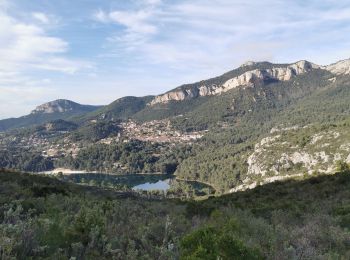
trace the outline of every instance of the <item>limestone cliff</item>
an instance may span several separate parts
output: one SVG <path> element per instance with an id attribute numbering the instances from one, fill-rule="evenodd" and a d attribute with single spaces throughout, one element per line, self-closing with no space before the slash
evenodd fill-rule
<path id="1" fill-rule="evenodd" d="M 326 66 L 322 67 L 325 69 L 333 73 L 334 74 L 339 75 L 343 74 L 344 75 L 349 75 L 350 73 L 350 59 L 345 59 L 347 60 L 342 60 L 333 64 Z"/>
<path id="2" fill-rule="evenodd" d="M 270 135 L 262 139 L 256 144 L 252 153 L 248 155 L 246 162 L 248 167 L 247 174 L 243 180 L 241 185 L 234 187 L 231 192 L 253 188 L 257 185 L 290 178 L 297 178 L 317 174 L 333 174 L 336 170 L 336 166 L 337 161 L 343 161 L 350 164 L 350 153 L 349 130 L 347 126 L 339 126 L 323 130 L 314 126 L 311 125 L 302 127 L 295 126 L 281 129 L 275 128 L 271 130 Z"/>
<path id="3" fill-rule="evenodd" d="M 170 101 L 181 101 L 187 99 L 195 98 L 200 96 L 204 96 L 217 95 L 235 88 L 240 87 L 246 88 L 247 87 L 253 87 L 259 84 L 263 84 L 269 80 L 285 81 L 289 80 L 294 76 L 305 73 L 311 70 L 320 67 L 316 65 L 306 61 L 300 61 L 293 64 L 286 66 L 277 67 L 273 67 L 269 69 L 256 69 L 245 72 L 238 76 L 232 78 L 228 80 L 221 85 L 212 84 L 208 85 L 203 84 L 202 86 L 186 89 L 176 89 L 167 93 L 157 96 L 148 104 L 153 105 L 160 103 L 167 103 Z M 241 66 L 241 67 L 250 66 L 254 65 L 254 63 L 250 62 Z"/>

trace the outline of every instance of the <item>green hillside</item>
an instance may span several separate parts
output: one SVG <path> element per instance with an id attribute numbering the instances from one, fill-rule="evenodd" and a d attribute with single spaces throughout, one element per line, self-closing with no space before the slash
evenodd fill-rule
<path id="1" fill-rule="evenodd" d="M 116 121 L 121 120 L 125 120 L 134 116 L 138 112 L 146 108 L 147 103 L 152 100 L 153 96 L 135 97 L 130 96 L 128 97 L 124 97 L 116 100 L 110 104 L 102 107 L 94 112 L 90 113 L 80 116 L 71 118 L 72 121 L 83 122 L 90 120 L 114 120 Z"/>
<path id="2" fill-rule="evenodd" d="M 251 111 L 240 116 L 234 117 L 232 123 L 229 123 L 227 127 L 223 129 L 218 128 L 214 130 L 204 138 L 202 144 L 199 144 L 194 151 L 195 156 L 190 157 L 181 164 L 175 174 L 184 178 L 201 180 L 212 183 L 219 188 L 226 190 L 242 183 L 246 176 L 248 166 L 246 162 L 249 155 L 253 153 L 255 144 L 261 141 L 262 138 L 269 136 L 270 130 L 275 127 L 285 128 L 298 125 L 300 128 L 310 124 L 320 128 L 327 129 L 334 127 L 334 130 L 345 134 L 343 141 L 346 145 L 349 141 L 346 134 L 349 129 L 348 125 L 350 110 L 350 94 L 349 77 L 340 78 L 337 83 L 327 84 L 322 87 L 310 92 L 304 97 L 295 99 L 282 99 L 274 104 L 268 102 L 256 103 L 252 107 Z M 301 140 L 304 139 L 305 131 L 296 131 L 294 135 Z M 305 85 L 306 89 L 314 87 L 317 82 L 310 81 L 310 85 Z M 317 134 L 316 128 L 311 128 L 308 134 L 309 138 L 312 133 Z M 275 161 L 280 158 L 271 156 L 270 160 Z M 293 90 L 293 82 L 289 82 L 291 86 L 290 90 Z M 195 119 L 188 120 L 191 124 Z M 337 153 L 336 148 L 332 152 Z M 305 140 L 306 143 L 312 140 Z M 287 136 L 284 140 L 289 140 Z M 319 149 L 320 152 L 325 149 Z"/>

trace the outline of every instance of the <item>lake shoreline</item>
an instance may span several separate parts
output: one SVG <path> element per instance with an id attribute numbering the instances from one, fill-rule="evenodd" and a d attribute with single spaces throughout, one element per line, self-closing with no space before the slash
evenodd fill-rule
<path id="1" fill-rule="evenodd" d="M 174 175 L 175 176 L 175 180 L 183 181 L 188 182 L 194 182 L 203 184 L 209 186 L 214 189 L 215 192 L 216 190 L 216 189 L 212 184 L 205 182 L 196 180 L 192 180 L 176 177 L 178 176 Z"/>
<path id="2" fill-rule="evenodd" d="M 55 169 L 48 171 L 40 172 L 36 172 L 34 173 L 41 174 L 55 175 L 60 174 L 66 175 L 83 174 L 102 174 L 116 176 L 121 176 L 140 175 L 146 175 L 144 176 L 151 175 L 171 175 L 175 176 L 176 175 L 158 172 L 152 173 L 125 173 L 121 174 L 109 172 L 93 171 L 69 169 L 67 168 L 55 168 Z"/>

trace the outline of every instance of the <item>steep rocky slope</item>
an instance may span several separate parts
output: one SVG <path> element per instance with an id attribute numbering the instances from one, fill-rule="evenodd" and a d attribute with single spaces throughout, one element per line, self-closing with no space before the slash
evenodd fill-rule
<path id="1" fill-rule="evenodd" d="M 203 82 L 200 86 L 191 88 L 177 89 L 155 97 L 148 105 L 154 105 L 160 103 L 167 103 L 171 101 L 181 101 L 186 99 L 190 99 L 203 96 L 217 95 L 238 87 L 246 88 L 247 87 L 252 87 L 265 84 L 266 82 L 277 81 L 285 81 L 289 80 L 293 77 L 320 67 L 307 61 L 300 61 L 286 66 L 277 65 L 270 68 L 258 68 L 251 70 L 249 70 L 239 75 L 229 79 L 222 84 L 207 84 L 207 82 Z M 240 67 L 243 68 L 255 66 L 255 63 L 248 63 Z"/>
<path id="2" fill-rule="evenodd" d="M 268 136 L 263 138 L 255 144 L 253 151 L 249 154 L 246 160 L 247 166 L 247 173 L 241 184 L 232 189 L 231 192 L 252 188 L 258 185 L 289 178 L 298 178 L 310 175 L 325 174 L 332 174 L 336 172 L 337 163 L 341 162 L 350 163 L 350 126 L 348 122 L 344 122 L 343 124 L 327 126 L 322 126 L 309 125 L 301 127 L 295 126 L 284 128 L 273 128 Z"/>

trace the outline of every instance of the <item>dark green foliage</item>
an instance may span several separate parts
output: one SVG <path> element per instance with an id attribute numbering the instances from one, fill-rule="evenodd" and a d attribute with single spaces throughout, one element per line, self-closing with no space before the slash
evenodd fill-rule
<path id="1" fill-rule="evenodd" d="M 93 123 L 80 127 L 78 130 L 72 133 L 71 137 L 73 141 L 83 141 L 81 140 L 95 142 L 102 139 L 112 136 L 116 136 L 121 130 L 117 123 L 116 122 L 108 121 L 100 121 L 102 122 Z"/>
<path id="2" fill-rule="evenodd" d="M 187 203 L 186 210 L 186 214 L 191 217 L 192 217 L 196 215 L 203 216 L 208 216 L 212 213 L 215 208 L 215 207 L 194 201 L 191 201 Z"/>
<path id="3" fill-rule="evenodd" d="M 67 195 L 67 194 L 66 190 L 61 188 L 48 186 L 41 186 L 43 187 L 37 186 L 33 186 L 31 189 L 32 192 L 34 197 L 45 197 L 51 194 L 60 194 Z"/>
<path id="4" fill-rule="evenodd" d="M 76 169 L 82 169 L 92 171 L 126 173 L 139 173 L 144 172 L 153 173 L 158 172 L 170 174 L 174 172 L 179 162 L 183 160 L 191 150 L 191 147 L 181 146 L 170 149 L 168 147 L 161 144 L 153 144 L 149 142 L 144 142 L 136 140 L 132 140 L 129 142 L 115 143 L 110 145 L 102 144 L 97 144 L 89 146 L 80 150 L 78 154 L 75 158 L 71 157 L 65 157 L 55 162 L 57 166 L 66 167 Z"/>
<path id="5" fill-rule="evenodd" d="M 84 122 L 92 119 L 105 120 L 109 120 L 116 121 L 121 119 L 125 120 L 132 117 L 136 113 L 140 111 L 146 107 L 147 103 L 152 100 L 153 96 L 137 97 L 128 96 L 118 99 L 110 104 L 99 109 L 93 112 L 79 117 L 76 117 L 73 119 L 79 122 Z"/>
<path id="6" fill-rule="evenodd" d="M 184 207 L 168 201 L 150 201 L 134 197 L 128 193 L 116 193 L 64 183 L 52 178 L 26 174 L 1 172 L 0 177 L 0 239 L 1 257 L 7 259 L 12 257 L 20 259 L 29 258 L 69 259 L 73 257 L 80 259 L 173 259 L 176 253 L 179 236 L 189 228 L 189 222 L 181 216 Z"/>
<path id="7" fill-rule="evenodd" d="M 49 158 L 43 157 L 40 153 L 36 152 L 32 152 L 28 149 L 9 149 L 0 151 L 0 168 L 16 169 L 19 170 L 33 172 L 37 172 L 50 170 L 54 168 L 53 161 Z"/>
<path id="8" fill-rule="evenodd" d="M 35 131 L 53 131 L 51 132 L 60 131 L 67 132 L 72 131 L 78 128 L 78 125 L 72 122 L 63 120 L 62 119 L 58 119 L 58 120 L 51 121 L 43 125 L 36 127 Z"/>
<path id="9" fill-rule="evenodd" d="M 181 248 L 182 254 L 181 259 L 186 259 L 190 260 L 201 259 L 213 260 L 220 259 L 245 259 L 249 260 L 258 259 L 264 259 L 256 250 L 249 248 L 240 240 L 236 237 L 235 232 L 235 228 L 226 224 L 222 230 L 219 230 L 213 227 L 207 227 L 199 229 L 184 237 L 181 242 Z"/>

